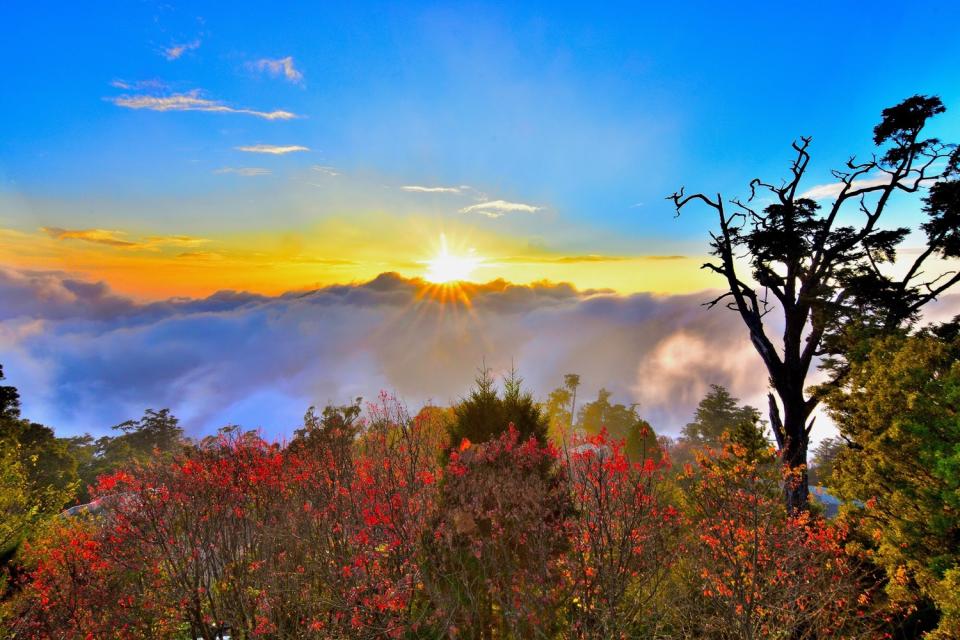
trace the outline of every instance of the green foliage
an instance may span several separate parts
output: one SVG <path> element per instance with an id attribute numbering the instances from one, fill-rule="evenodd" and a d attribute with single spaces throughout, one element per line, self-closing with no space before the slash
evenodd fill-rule
<path id="1" fill-rule="evenodd" d="M 52 429 L 21 418 L 19 395 L 14 387 L 0 387 L 0 440 L 8 441 L 8 447 L 12 447 L 17 451 L 22 471 L 26 474 L 26 480 L 32 491 L 40 491 L 50 487 L 60 491 L 69 492 L 77 482 L 76 463 L 73 459 L 64 440 L 56 438 Z M 3 379 L 2 367 L 0 369 L 0 379 Z"/>
<path id="2" fill-rule="evenodd" d="M 457 445 L 464 439 L 477 443 L 485 442 L 499 436 L 512 424 L 523 441 L 533 436 L 541 443 L 546 442 L 548 430 L 548 419 L 529 392 L 522 390 L 522 379 L 512 370 L 505 379 L 503 393 L 498 393 L 489 369 L 485 367 L 480 370 L 470 394 L 455 407 L 456 419 L 451 429 L 451 445 Z"/>
<path id="3" fill-rule="evenodd" d="M 711 390 L 699 403 L 692 421 L 682 428 L 681 435 L 692 443 L 714 445 L 719 443 L 722 434 L 734 432 L 743 427 L 756 428 L 760 421 L 760 412 L 750 405 L 739 406 L 737 398 L 733 397 L 725 387 L 715 384 L 710 384 Z"/>
<path id="4" fill-rule="evenodd" d="M 54 437 L 51 429 L 21 418 L 19 395 L 15 387 L 3 386 L 0 390 L 0 593 L 5 587 L 7 566 L 24 538 L 38 521 L 58 512 L 70 500 L 76 487 L 76 463 L 70 456 L 64 441 Z M 0 380 L 4 376 L 0 366 Z"/>
<path id="5" fill-rule="evenodd" d="M 956 582 L 956 573 L 960 568 L 960 419 L 960 337 L 926 331 L 910 335 L 898 334 L 872 340 L 862 359 L 852 362 L 845 387 L 827 398 L 831 414 L 852 447 L 843 450 L 834 463 L 831 488 L 847 502 L 866 505 L 863 514 L 868 532 L 877 543 L 876 559 L 890 577 L 889 591 L 894 600 L 910 600 L 917 591 L 935 603 L 943 614 L 941 628 L 957 629 L 956 599 L 946 582 Z"/>
<path id="6" fill-rule="evenodd" d="M 605 429 L 612 438 L 625 440 L 625 452 L 628 458 L 633 461 L 660 457 L 660 450 L 656 435 L 650 424 L 639 416 L 636 404 L 627 405 L 611 403 L 612 393 L 602 387 L 598 393 L 597 400 L 585 404 L 581 409 L 578 416 L 578 423 L 587 434 L 595 435 Z"/>
<path id="7" fill-rule="evenodd" d="M 340 406 L 330 405 L 325 407 L 320 415 L 316 415 L 316 408 L 311 406 L 305 414 L 303 427 L 295 431 L 291 445 L 294 449 L 302 447 L 308 448 L 322 446 L 331 446 L 341 450 L 350 446 L 359 433 L 362 398 L 357 397 L 352 403 Z"/>
<path id="8" fill-rule="evenodd" d="M 4 386 L 0 385 L 0 420 L 14 420 L 20 417 L 20 403 L 19 394 L 16 388 L 11 386 Z M 0 380 L 4 380 L 3 368 L 0 364 Z"/>
<path id="9" fill-rule="evenodd" d="M 547 400 L 542 407 L 549 424 L 549 431 L 551 439 L 558 444 L 563 442 L 572 425 L 571 405 L 572 395 L 567 388 L 561 387 L 555 389 L 548 394 Z"/>
<path id="10" fill-rule="evenodd" d="M 139 420 L 129 420 L 112 428 L 122 434 L 117 436 L 104 436 L 95 440 L 89 434 L 64 440 L 66 455 L 72 458 L 77 469 L 80 482 L 77 498 L 82 504 L 90 500 L 89 489 L 99 476 L 111 473 L 117 470 L 148 462 L 157 457 L 168 458 L 181 450 L 186 442 L 178 420 L 168 409 L 159 410 L 147 409 Z"/>
<path id="11" fill-rule="evenodd" d="M 811 158 L 809 136 L 792 143 L 795 154 L 788 179 L 767 181 L 758 178 L 751 181 L 749 199 L 728 199 L 717 193 L 716 200 L 701 192 L 687 196 L 682 188 L 671 196 L 678 212 L 694 201 L 714 209 L 720 229 L 711 233 L 711 254 L 717 259 L 704 266 L 725 278 L 725 290 L 707 304 L 736 310 L 766 368 L 773 392 L 770 396 L 771 425 L 785 466 L 805 474 L 812 414 L 826 393 L 844 383 L 849 353 L 859 336 L 850 334 L 850 326 L 865 327 L 874 334 L 912 327 L 924 307 L 960 281 L 960 271 L 947 271 L 933 260 L 960 256 L 960 157 L 952 144 L 924 136 L 927 122 L 946 110 L 937 96 L 914 95 L 883 111 L 880 123 L 874 128 L 874 142 L 879 148 L 871 160 L 858 160 L 852 155 L 843 169 L 832 171 L 840 189 L 825 206 L 809 197 L 804 183 Z M 924 202 L 926 246 L 911 257 L 896 251 L 913 229 L 903 227 L 883 228 L 891 216 L 884 215 L 894 193 L 913 194 L 928 188 Z M 808 509 L 808 482 L 803 478 L 784 496 L 787 511 Z M 809 376 L 817 363 L 831 375 L 810 390 Z M 742 264 L 749 267 L 749 278 L 742 275 Z M 782 340 L 772 338 L 773 324 Z M 884 175 L 883 181 L 870 180 L 874 175 Z M 770 322 L 772 312 L 780 321 Z"/>
<path id="12" fill-rule="evenodd" d="M 764 424 L 757 409 L 748 405 L 739 405 L 739 400 L 731 395 L 725 387 L 712 383 L 710 392 L 701 400 L 695 412 L 693 421 L 684 426 L 681 431 L 681 436 L 671 453 L 674 463 L 679 466 L 693 462 L 697 451 L 702 451 L 707 448 L 719 449 L 725 444 L 736 444 L 743 448 L 744 454 L 749 460 L 754 461 L 766 456 L 770 444 L 764 434 Z"/>
<path id="13" fill-rule="evenodd" d="M 830 486 L 833 469 L 836 459 L 846 446 L 842 439 L 828 437 L 820 441 L 812 453 L 811 466 L 809 474 L 809 480 L 811 484 L 827 486 Z"/>
<path id="14" fill-rule="evenodd" d="M 20 454 L 17 444 L 8 440 L 0 441 L 0 557 L 7 556 L 18 544 L 27 528 L 34 522 L 39 513 L 39 506 L 33 498 L 27 474 L 20 460 Z M 0 590 L 2 590 L 2 575 L 0 575 Z"/>

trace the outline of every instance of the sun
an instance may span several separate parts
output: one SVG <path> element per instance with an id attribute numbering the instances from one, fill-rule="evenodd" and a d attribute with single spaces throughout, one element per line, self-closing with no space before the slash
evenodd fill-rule
<path id="1" fill-rule="evenodd" d="M 443 284 L 468 280 L 473 272 L 483 260 L 473 255 L 457 255 L 449 253 L 445 235 L 441 234 L 441 245 L 440 252 L 433 258 L 426 262 L 427 268 L 425 275 L 426 280 L 435 284 Z"/>

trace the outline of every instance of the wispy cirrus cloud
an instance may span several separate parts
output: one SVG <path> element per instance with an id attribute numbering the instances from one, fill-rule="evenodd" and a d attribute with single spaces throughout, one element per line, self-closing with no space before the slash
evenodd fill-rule
<path id="1" fill-rule="evenodd" d="M 185 251 L 187 252 L 182 252 L 176 256 L 178 259 L 202 261 L 219 260 L 225 257 L 221 254 L 216 252 L 204 251 Z"/>
<path id="2" fill-rule="evenodd" d="M 183 235 L 165 235 L 163 236 L 146 236 L 146 242 L 152 244 L 160 244 L 168 246 L 172 246 L 189 247 L 207 243 L 209 240 L 205 238 L 201 238 Z"/>
<path id="3" fill-rule="evenodd" d="M 129 239 L 124 231 L 93 228 L 87 229 L 68 229 L 60 227 L 45 227 L 39 228 L 43 233 L 56 240 L 74 240 L 126 249 L 155 249 L 165 246 L 192 247 L 208 242 L 208 239 L 182 235 L 154 235 L 139 239 Z"/>
<path id="4" fill-rule="evenodd" d="M 341 175 L 340 171 L 334 167 L 328 166 L 315 165 L 311 167 L 313 171 L 317 172 L 329 177 L 336 177 Z"/>
<path id="5" fill-rule="evenodd" d="M 454 194 L 461 194 L 466 189 L 470 188 L 464 185 L 454 187 L 432 186 L 408 185 L 400 187 L 403 191 L 415 193 L 431 193 Z"/>
<path id="6" fill-rule="evenodd" d="M 200 90 L 196 89 L 185 93 L 175 93 L 163 96 L 159 96 L 143 94 L 139 95 L 127 95 L 109 98 L 107 100 L 120 107 L 138 110 L 146 110 L 163 112 L 176 111 L 192 111 L 218 113 L 225 113 L 249 115 L 267 120 L 288 120 L 296 118 L 296 114 L 284 110 L 262 111 L 252 109 L 232 107 L 222 102 L 202 97 Z"/>
<path id="7" fill-rule="evenodd" d="M 250 63 L 250 67 L 257 71 L 267 73 L 272 76 L 277 77 L 283 76 L 287 81 L 294 83 L 300 83 L 303 79 L 303 74 L 295 66 L 292 55 L 287 57 L 276 59 L 263 58 Z"/>
<path id="8" fill-rule="evenodd" d="M 163 90 L 169 87 L 166 83 L 157 79 L 130 81 L 118 79 L 114 79 L 109 84 L 111 86 L 119 89 L 140 91 L 149 90 Z"/>
<path id="9" fill-rule="evenodd" d="M 233 174 L 245 177 L 252 177 L 268 175 L 272 173 L 269 169 L 258 167 L 222 167 L 214 171 L 215 174 Z"/>
<path id="10" fill-rule="evenodd" d="M 237 146 L 235 149 L 242 152 L 280 155 L 297 152 L 303 152 L 310 151 L 309 147 L 298 145 L 284 145 L 257 144 L 255 145 Z"/>
<path id="11" fill-rule="evenodd" d="M 498 218 L 510 213 L 533 213 L 542 209 L 542 207 L 521 203 L 512 202 L 501 200 L 493 200 L 472 205 L 459 209 L 460 213 L 473 214 L 477 214 L 492 218 Z"/>
<path id="12" fill-rule="evenodd" d="M 198 49 L 202 43 L 199 38 L 186 43 L 172 45 L 163 49 L 162 54 L 167 60 L 172 61 L 180 58 L 186 52 Z"/>
<path id="13" fill-rule="evenodd" d="M 140 244 L 123 238 L 124 233 L 118 231 L 102 229 L 67 229 L 59 227 L 42 227 L 39 229 L 50 237 L 57 240 L 80 240 L 86 242 L 117 247 L 131 248 L 141 246 Z"/>
<path id="14" fill-rule="evenodd" d="M 840 182 L 818 185 L 814 186 L 802 193 L 800 197 L 819 201 L 832 198 L 836 198 L 844 189 L 846 183 Z M 853 190 L 885 185 L 890 184 L 890 176 L 884 174 L 867 177 L 862 180 L 855 180 L 852 184 Z"/>

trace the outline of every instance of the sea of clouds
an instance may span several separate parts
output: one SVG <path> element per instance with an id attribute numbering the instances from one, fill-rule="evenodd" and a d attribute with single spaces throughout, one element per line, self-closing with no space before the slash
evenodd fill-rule
<path id="1" fill-rule="evenodd" d="M 676 434 L 712 383 L 726 385 L 736 396 L 765 410 L 767 376 L 735 312 L 702 307 L 710 293 L 668 296 L 578 290 L 567 284 L 516 285 L 501 281 L 467 287 L 459 301 L 440 301 L 448 292 L 396 274 L 383 274 L 373 281 L 270 296 L 228 291 L 200 299 L 174 299 L 145 303 L 115 293 L 105 283 L 80 280 L 59 272 L 24 271 L 0 268 L 0 358 L 9 382 L 20 388 L 26 416 L 67 433 L 106 433 L 112 425 L 141 415 L 146 408 L 171 408 L 191 435 L 207 434 L 228 423 L 259 429 L 273 437 L 287 437 L 299 424 L 307 406 L 346 402 L 355 397 L 373 398 L 381 391 L 393 392 L 414 410 L 425 402 L 450 403 L 466 393 L 483 362 L 500 375 L 514 365 L 537 397 L 562 384 L 564 373 L 577 372 L 582 377 L 581 402 L 593 398 L 601 386 L 613 391 L 615 401 L 639 404 L 639 410 L 660 433 Z"/>

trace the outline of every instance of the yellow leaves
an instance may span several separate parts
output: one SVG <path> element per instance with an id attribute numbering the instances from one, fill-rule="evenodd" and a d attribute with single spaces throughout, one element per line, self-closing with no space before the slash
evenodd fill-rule
<path id="1" fill-rule="evenodd" d="M 901 565 L 901 566 L 896 567 L 891 577 L 891 581 L 900 586 L 907 586 L 910 582 L 910 575 L 906 566 Z"/>

